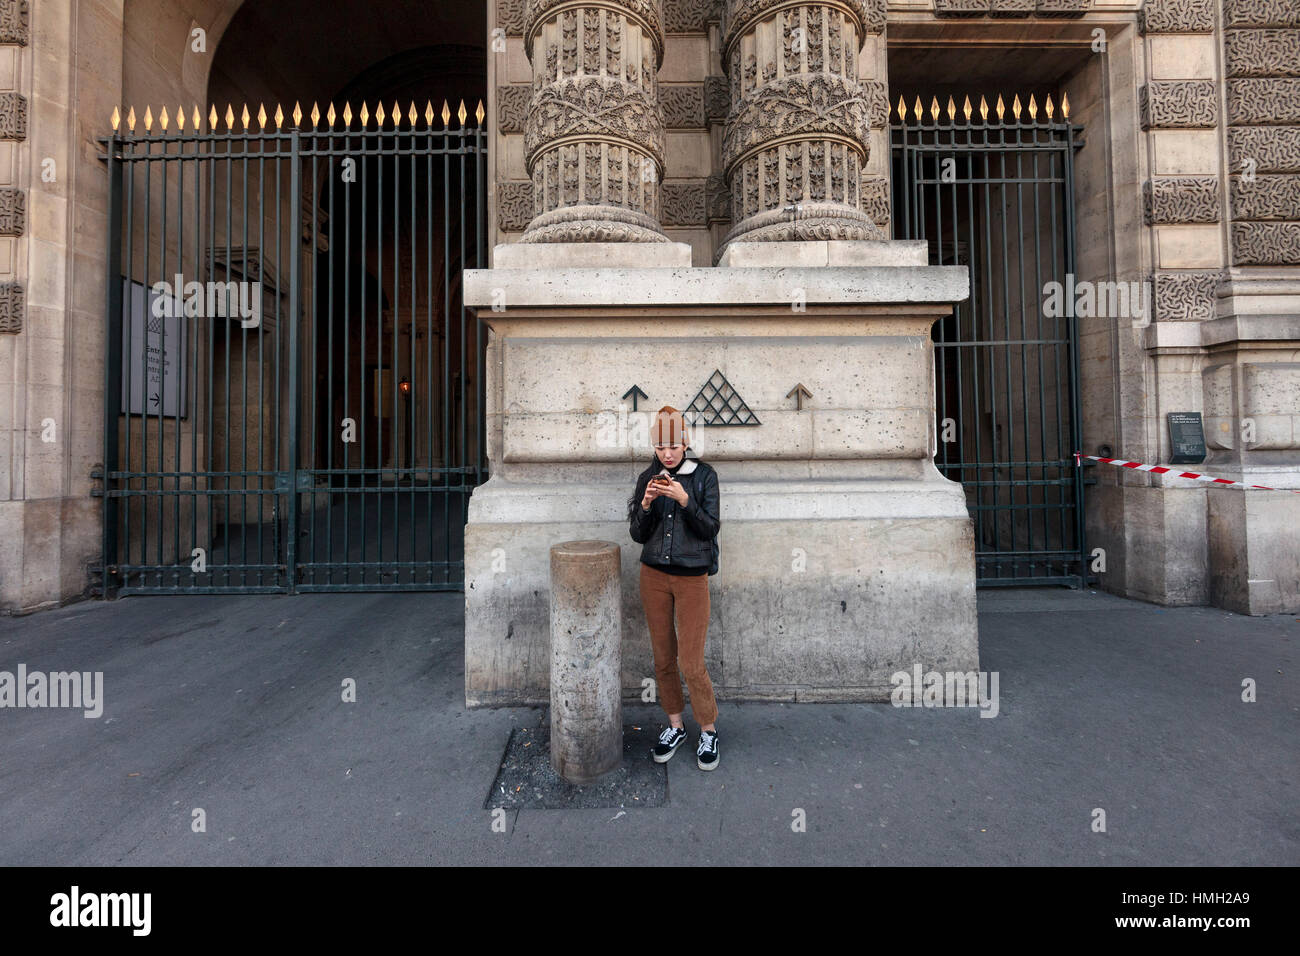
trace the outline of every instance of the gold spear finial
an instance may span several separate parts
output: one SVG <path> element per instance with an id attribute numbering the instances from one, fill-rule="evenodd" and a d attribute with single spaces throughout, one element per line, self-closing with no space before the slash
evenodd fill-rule
<path id="1" fill-rule="evenodd" d="M 257 117 L 261 131 L 265 131 L 268 115 L 265 110 L 264 103 L 259 103 L 259 109 Z"/>
<path id="2" fill-rule="evenodd" d="M 246 103 L 245 103 L 242 110 L 241 119 L 244 131 L 246 132 L 249 130 L 251 117 Z"/>
<path id="3" fill-rule="evenodd" d="M 176 112 L 177 128 L 178 132 L 183 132 L 184 130 L 186 118 L 184 113 L 183 106 L 179 106 Z"/>
<path id="4" fill-rule="evenodd" d="M 1070 111 L 1068 97 L 1068 93 L 1062 93 L 1061 107 L 1062 113 L 1064 119 L 1068 120 Z"/>
<path id="5" fill-rule="evenodd" d="M 1012 112 L 1016 121 L 1019 122 L 1022 108 L 1019 100 L 1018 93 L 1017 93 L 1014 98 L 1012 106 Z"/>
<path id="6" fill-rule="evenodd" d="M 1037 107 L 1034 95 L 1031 93 L 1028 103 L 1028 111 L 1031 122 L 1036 120 Z"/>
<path id="7" fill-rule="evenodd" d="M 1054 117 L 1054 107 L 1051 96 L 1049 93 L 1045 100 L 1044 109 L 1049 122 Z"/>
<path id="8" fill-rule="evenodd" d="M 400 125 L 401 115 L 400 103 L 395 99 L 391 113 L 394 123 L 395 128 Z"/>
<path id="9" fill-rule="evenodd" d="M 467 115 L 466 107 L 463 99 L 459 103 L 458 120 L 461 127 L 464 127 L 465 122 Z"/>
<path id="10" fill-rule="evenodd" d="M 284 118 L 284 114 L 281 105 L 277 102 L 274 117 L 277 131 L 282 129 Z"/>
<path id="11" fill-rule="evenodd" d="M 382 129 L 386 116 L 382 102 L 381 100 L 377 105 L 375 116 L 378 127 Z"/>
<path id="12" fill-rule="evenodd" d="M 201 113 L 196 103 L 193 107 L 192 118 L 192 124 L 196 133 L 201 131 L 202 120 Z"/>
<path id="13" fill-rule="evenodd" d="M 897 108 L 900 121 L 906 121 L 907 113 L 907 109 L 904 97 L 900 92 L 900 97 Z"/>
<path id="14" fill-rule="evenodd" d="M 293 119 L 295 128 L 301 128 L 301 122 L 303 114 L 299 100 L 295 102 L 293 113 L 291 114 Z"/>
<path id="15" fill-rule="evenodd" d="M 989 109 L 988 105 L 984 96 L 981 94 L 980 99 L 979 110 L 982 121 L 987 122 L 987 118 Z"/>
<path id="16" fill-rule="evenodd" d="M 947 114 L 949 121 L 954 121 L 956 117 L 956 105 L 951 95 L 950 94 L 947 104 Z"/>
<path id="17" fill-rule="evenodd" d="M 133 105 L 129 109 L 127 116 L 127 120 L 128 130 L 133 133 L 135 131 L 136 117 Z"/>
<path id="18" fill-rule="evenodd" d="M 209 120 L 209 132 L 217 132 L 218 120 L 218 115 L 214 104 L 210 105 Z"/>
<path id="19" fill-rule="evenodd" d="M 321 114 L 317 101 L 313 101 L 312 112 L 309 114 L 312 121 L 313 130 L 318 127 Z"/>
<path id="20" fill-rule="evenodd" d="M 940 117 L 940 106 L 936 96 L 932 98 L 932 102 L 930 110 L 931 114 L 931 119 L 937 122 Z"/>
<path id="21" fill-rule="evenodd" d="M 233 109 L 232 104 L 228 103 L 225 119 L 227 131 L 233 130 L 235 116 Z"/>
<path id="22" fill-rule="evenodd" d="M 445 99 L 442 111 L 442 120 L 445 128 L 449 125 L 450 114 L 451 116 L 449 105 Z"/>
<path id="23" fill-rule="evenodd" d="M 427 127 L 431 128 L 436 115 L 432 105 L 431 100 L 427 100 L 424 115 Z"/>
<path id="24" fill-rule="evenodd" d="M 359 114 L 359 118 L 363 129 L 367 126 L 370 114 L 369 113 L 367 104 L 363 101 Z"/>
<path id="25" fill-rule="evenodd" d="M 169 124 L 169 118 L 166 106 L 164 105 L 161 110 L 159 118 L 160 127 L 163 132 L 166 132 Z"/>
<path id="26" fill-rule="evenodd" d="M 999 122 L 1003 121 L 1005 109 L 1002 96 L 999 92 L 995 108 Z"/>
<path id="27" fill-rule="evenodd" d="M 152 119 L 151 109 L 147 104 L 144 116 L 144 124 L 146 132 L 152 133 Z"/>
<path id="28" fill-rule="evenodd" d="M 475 113 L 477 125 L 482 126 L 485 114 L 484 105 L 482 99 L 480 99 Z"/>
<path id="29" fill-rule="evenodd" d="M 344 121 L 345 127 L 350 127 L 352 119 L 352 114 L 349 102 L 345 102 L 345 106 L 342 115 Z"/>
<path id="30" fill-rule="evenodd" d="M 913 111 L 918 122 L 923 121 L 924 117 L 924 108 L 918 95 L 916 98 Z"/>
<path id="31" fill-rule="evenodd" d="M 964 117 L 967 123 L 969 123 L 972 115 L 972 105 L 968 95 L 964 97 L 963 110 Z"/>
<path id="32" fill-rule="evenodd" d="M 332 129 L 335 123 L 337 114 L 333 105 L 332 102 L 328 105 L 328 109 L 326 113 L 326 118 L 330 128 Z"/>
<path id="33" fill-rule="evenodd" d="M 114 132 L 118 131 L 121 120 L 121 116 L 118 108 L 115 104 L 110 119 L 111 125 Z"/>
<path id="34" fill-rule="evenodd" d="M 418 119 L 418 112 L 413 99 L 410 104 L 408 115 L 408 120 L 413 131 L 415 129 Z"/>

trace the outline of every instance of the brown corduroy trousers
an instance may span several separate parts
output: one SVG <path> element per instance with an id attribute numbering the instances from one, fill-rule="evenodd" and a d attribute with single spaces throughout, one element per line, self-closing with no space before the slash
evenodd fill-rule
<path id="1" fill-rule="evenodd" d="M 710 613 L 708 575 L 674 575 L 640 564 L 640 593 L 651 637 L 658 693 L 661 705 L 668 715 L 683 713 L 684 704 L 679 667 L 689 689 L 694 717 L 700 725 L 714 723 L 718 712 L 713 688 L 704 661 L 704 648 Z"/>

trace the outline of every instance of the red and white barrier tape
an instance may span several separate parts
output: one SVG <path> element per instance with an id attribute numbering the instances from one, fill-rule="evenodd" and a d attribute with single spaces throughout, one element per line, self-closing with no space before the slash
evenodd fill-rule
<path id="1" fill-rule="evenodd" d="M 1180 471 L 1173 467 L 1143 464 L 1137 462 L 1087 455 L 1075 452 L 1076 463 L 1081 464 L 1080 459 L 1085 458 L 1131 469 L 1159 474 L 1170 474 L 1176 477 L 1194 479 L 1222 485 L 1234 485 L 1244 488 L 1278 491 L 1300 494 L 1299 489 L 1279 489 L 1266 486 L 1248 484 L 1224 478 L 1218 478 L 1188 471 Z"/>

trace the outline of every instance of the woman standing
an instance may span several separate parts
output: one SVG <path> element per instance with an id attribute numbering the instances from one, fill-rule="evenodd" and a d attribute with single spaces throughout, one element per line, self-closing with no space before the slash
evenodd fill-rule
<path id="1" fill-rule="evenodd" d="M 719 513 L 719 492 L 716 471 L 702 461 L 685 457 L 688 444 L 682 412 L 666 405 L 657 412 L 652 429 L 655 459 L 640 475 L 628 508 L 631 538 L 641 544 L 640 591 L 652 643 L 659 699 L 671 723 L 661 734 L 652 754 L 657 763 L 667 762 L 687 737 L 683 722 L 684 703 L 678 667 L 684 675 L 701 732 L 697 752 L 697 767 L 708 772 L 718 766 L 717 708 L 713 689 L 703 658 L 710 611 L 708 576 L 717 572 Z"/>

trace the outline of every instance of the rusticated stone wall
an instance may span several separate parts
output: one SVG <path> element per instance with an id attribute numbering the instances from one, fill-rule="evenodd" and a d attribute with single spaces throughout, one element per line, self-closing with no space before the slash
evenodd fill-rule
<path id="1" fill-rule="evenodd" d="M 1228 120 L 1229 204 L 1231 223 L 1232 260 L 1235 265 L 1300 265 L 1300 4 L 1293 0 L 1222 0 L 1224 58 L 1226 75 Z"/>
<path id="2" fill-rule="evenodd" d="M 728 75 L 730 104 L 723 142 L 723 166 L 730 189 L 734 227 L 723 242 L 810 239 L 879 239 L 885 236 L 862 209 L 861 181 L 870 152 L 871 97 L 858 78 L 858 56 L 877 7 L 855 0 L 792 3 L 781 0 L 728 0 L 722 26 L 722 61 Z"/>
<path id="3" fill-rule="evenodd" d="M 1156 322 L 1208 320 L 1214 316 L 1216 290 L 1222 275 L 1219 234 L 1187 228 L 1219 224 L 1222 218 L 1222 181 L 1217 161 L 1217 131 L 1220 125 L 1219 82 L 1202 53 L 1212 48 L 1215 25 L 1214 0 L 1148 0 L 1139 13 L 1139 26 L 1151 47 L 1153 73 L 1139 89 L 1139 122 L 1153 146 L 1152 178 L 1143 184 L 1144 220 L 1157 229 L 1157 269 L 1151 277 L 1154 309 L 1152 317 Z M 1191 257 L 1179 247 L 1195 250 Z"/>
<path id="4" fill-rule="evenodd" d="M 533 76 L 531 95 L 523 118 L 525 165 L 532 182 L 533 215 L 521 242 L 668 241 L 660 229 L 661 190 L 664 168 L 664 136 L 657 75 L 664 55 L 661 0 L 528 0 L 525 10 L 524 41 Z M 498 100 L 498 111 L 519 109 L 516 100 Z"/>
<path id="5" fill-rule="evenodd" d="M 20 51 L 29 43 L 30 13 L 27 0 L 0 0 L 0 333 L 18 333 L 24 328 L 25 290 L 17 265 L 23 260 L 21 239 L 26 233 L 26 192 L 16 185 L 19 171 L 18 147 L 28 136 L 28 100 L 19 90 Z"/>

